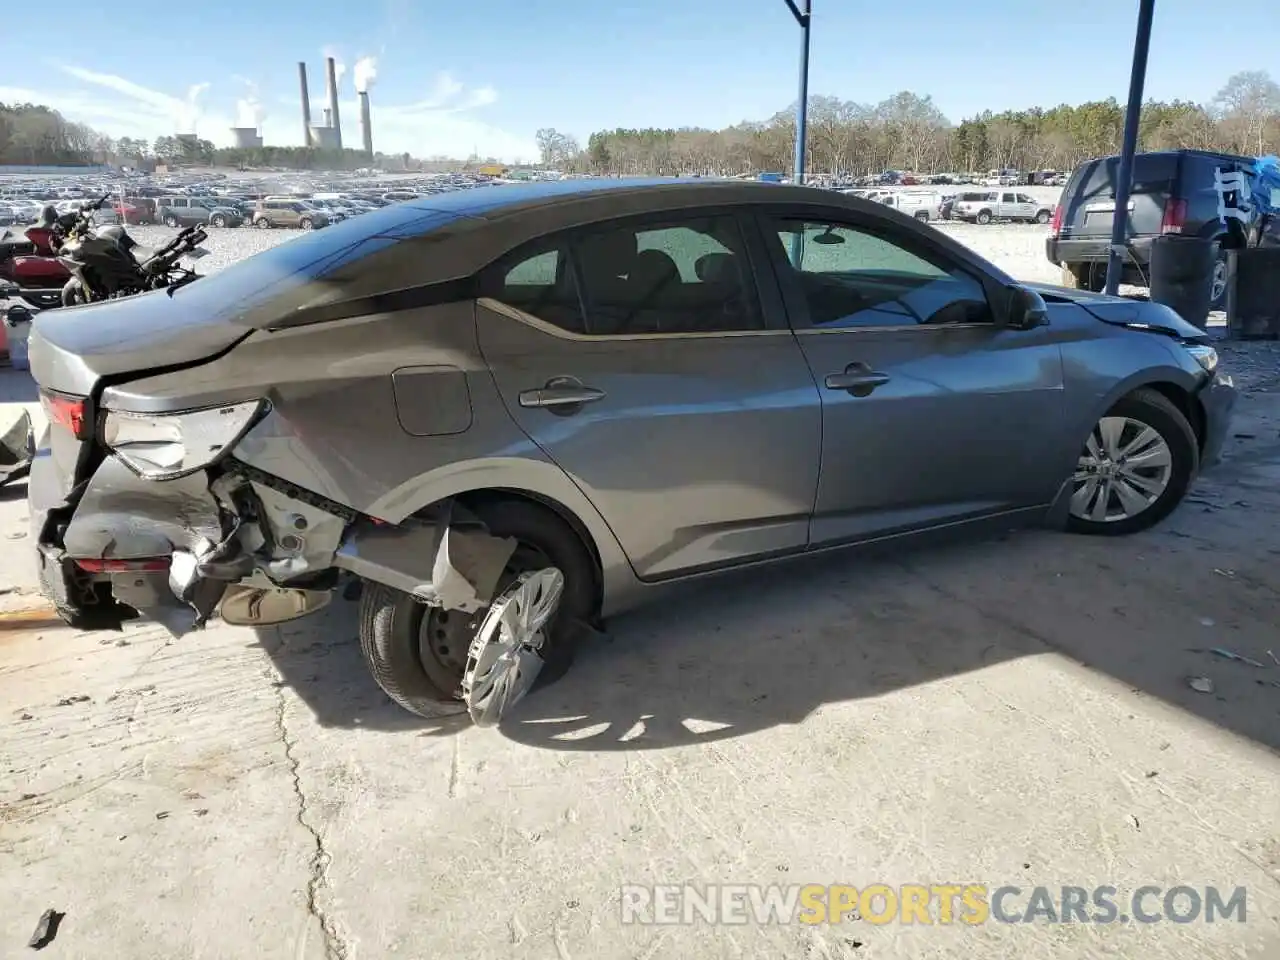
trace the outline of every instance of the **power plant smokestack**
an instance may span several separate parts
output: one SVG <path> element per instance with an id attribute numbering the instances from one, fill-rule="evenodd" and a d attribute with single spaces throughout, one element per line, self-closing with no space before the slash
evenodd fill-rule
<path id="1" fill-rule="evenodd" d="M 369 99 L 367 90 L 361 90 L 359 94 L 360 112 L 360 121 L 362 133 L 364 151 L 372 160 L 373 154 Z"/>
<path id="2" fill-rule="evenodd" d="M 301 101 L 304 125 L 304 147 L 310 147 L 313 143 L 311 131 L 311 113 L 306 64 L 299 61 L 298 65 L 301 94 Z"/>
<path id="3" fill-rule="evenodd" d="M 327 81 L 330 119 L 329 123 L 334 129 L 334 135 L 337 149 L 342 149 L 342 141 L 339 108 L 335 58 L 327 57 L 326 62 Z"/>

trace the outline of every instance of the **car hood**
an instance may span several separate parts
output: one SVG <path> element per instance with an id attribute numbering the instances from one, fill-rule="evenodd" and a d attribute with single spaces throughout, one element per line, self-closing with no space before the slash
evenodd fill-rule
<path id="1" fill-rule="evenodd" d="M 1051 298 L 1068 301 L 1081 307 L 1098 319 L 1109 324 L 1158 333 L 1189 342 L 1207 341 L 1207 334 L 1182 318 L 1178 313 L 1168 306 L 1150 301 L 1139 300 L 1042 283 L 1023 283 L 1026 287 Z"/>

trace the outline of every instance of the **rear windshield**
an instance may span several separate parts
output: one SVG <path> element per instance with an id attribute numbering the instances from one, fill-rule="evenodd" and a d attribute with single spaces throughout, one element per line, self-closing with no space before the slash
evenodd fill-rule
<path id="1" fill-rule="evenodd" d="M 243 320 L 254 308 L 284 293 L 331 274 L 343 266 L 402 240 L 429 232 L 460 218 L 457 213 L 402 207 L 389 207 L 377 212 L 289 240 L 174 291 L 175 299 L 186 301 L 192 310 L 203 316 L 225 316 L 233 321 Z"/>
<path id="2" fill-rule="evenodd" d="M 1131 194 L 1173 194 L 1177 178 L 1179 158 L 1177 154 L 1140 154 L 1134 157 L 1133 179 Z M 1086 162 L 1077 173 L 1074 191 L 1090 197 L 1114 197 L 1119 163 L 1119 157 L 1108 157 Z"/>

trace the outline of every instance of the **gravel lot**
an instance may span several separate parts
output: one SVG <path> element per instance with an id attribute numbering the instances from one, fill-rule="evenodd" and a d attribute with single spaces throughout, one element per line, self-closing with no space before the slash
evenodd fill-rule
<path id="1" fill-rule="evenodd" d="M 1280 666 L 1274 663 L 1280 582 L 1280 344 L 1222 344 L 1225 366 L 1237 374 L 1243 398 L 1224 466 L 1199 480 L 1188 503 L 1156 530 L 1117 542 L 1028 530 L 1002 539 L 861 561 L 829 557 L 731 581 L 612 623 L 610 640 L 585 651 L 564 681 L 532 697 L 500 731 L 418 721 L 390 706 L 360 665 L 351 603 L 278 629 L 214 628 L 176 641 L 145 625 L 107 636 L 67 630 L 35 594 L 22 484 L 0 494 L 0 711 L 10 719 L 0 740 L 0 957 L 18 956 L 46 909 L 66 913 L 47 957 L 144 960 L 368 960 L 385 957 L 544 960 L 945 960 L 1274 959 L 1280 952 Z M 983 884 L 1020 887 L 1008 908 L 1021 913 L 1035 888 L 1116 886 L 1120 904 L 1141 885 L 1247 888 L 1247 923 L 884 925 L 854 915 L 836 925 L 623 925 L 620 884 L 789 884 Z M 1040 226 L 945 228 L 1019 278 L 1052 280 Z M 212 232 L 204 271 L 297 235 L 286 231 Z M 36 408 L 29 376 L 0 370 L 0 413 Z M 161 243 L 171 230 L 137 230 L 140 243 Z M 1213 694 L 1191 690 L 1188 677 L 1209 677 Z M 1260 665 L 1212 655 L 1221 646 Z"/>

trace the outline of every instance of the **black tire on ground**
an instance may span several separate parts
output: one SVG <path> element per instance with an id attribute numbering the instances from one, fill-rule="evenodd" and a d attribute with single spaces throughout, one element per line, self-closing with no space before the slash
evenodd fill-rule
<path id="1" fill-rule="evenodd" d="M 928 212 L 924 210 L 914 213 L 914 218 L 918 221 L 926 223 L 930 222 L 930 216 Z"/>
<path id="2" fill-rule="evenodd" d="M 1228 251 L 1219 249 L 1211 277 L 1211 284 L 1209 310 L 1214 311 L 1221 311 L 1226 309 L 1227 293 L 1226 279 L 1228 267 Z M 1212 285 L 1220 283 L 1220 289 L 1216 297 L 1214 295 Z"/>
<path id="3" fill-rule="evenodd" d="M 226 218 L 220 215 L 216 215 L 211 220 L 211 225 L 220 228 L 224 228 L 227 226 L 227 222 Z"/>
<path id="4" fill-rule="evenodd" d="M 61 290 L 60 299 L 63 306 L 68 307 L 88 303 L 88 297 L 81 281 L 73 277 L 66 282 Z"/>
<path id="5" fill-rule="evenodd" d="M 300 229 L 308 231 L 313 229 L 314 225 L 313 221 L 309 218 L 302 218 L 299 223 Z"/>
<path id="6" fill-rule="evenodd" d="M 479 505 L 474 511 L 494 535 L 515 538 L 520 544 L 507 569 L 506 582 L 525 571 L 552 564 L 565 575 L 564 593 L 543 650 L 544 664 L 535 686 L 541 687 L 562 677 L 572 663 L 579 622 L 591 623 L 595 615 L 597 578 L 594 561 L 574 531 L 551 510 L 521 501 L 497 500 Z M 422 650 L 424 621 L 433 611 L 404 593 L 377 583 L 365 582 L 360 602 L 360 639 L 363 656 L 376 682 L 395 703 L 418 716 L 436 718 L 466 712 L 460 697 L 461 667 L 447 684 L 440 679 L 441 663 L 424 666 L 423 657 L 432 655 Z M 484 614 L 476 614 L 471 619 L 476 622 Z M 453 611 L 450 616 L 467 616 Z"/>
<path id="7" fill-rule="evenodd" d="M 1051 215 L 1048 210 L 1040 210 L 1035 217 L 1035 222 L 1042 225 L 1050 223 Z"/>
<path id="8" fill-rule="evenodd" d="M 267 217 L 261 217 L 255 221 L 255 225 L 260 229 L 271 229 L 271 223 Z"/>
<path id="9" fill-rule="evenodd" d="M 983 210 L 978 213 L 976 217 L 976 223 L 984 225 L 989 224 L 992 219 L 992 214 L 988 210 Z"/>
<path id="10" fill-rule="evenodd" d="M 1199 468 L 1199 444 L 1194 430 L 1182 412 L 1167 397 L 1152 388 L 1139 388 L 1119 400 L 1105 415 L 1127 417 L 1151 427 L 1159 433 L 1172 453 L 1172 467 L 1168 485 L 1164 491 L 1151 505 L 1135 516 L 1109 522 L 1086 520 L 1069 514 L 1067 528 L 1070 532 L 1103 536 L 1123 536 L 1149 529 L 1164 519 L 1179 505 Z"/>
<path id="11" fill-rule="evenodd" d="M 179 222 L 175 216 L 167 216 L 164 220 L 165 225 L 171 228 L 176 228 L 179 226 Z"/>

